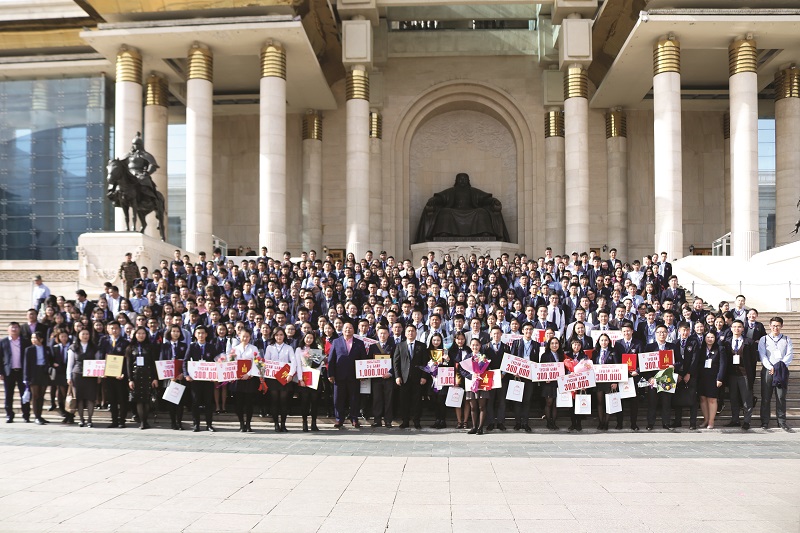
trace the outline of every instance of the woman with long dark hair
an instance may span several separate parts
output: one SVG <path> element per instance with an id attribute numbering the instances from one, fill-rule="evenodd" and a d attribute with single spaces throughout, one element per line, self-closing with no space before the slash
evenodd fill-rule
<path id="1" fill-rule="evenodd" d="M 139 429 L 143 430 L 150 428 L 148 421 L 152 391 L 158 387 L 157 374 L 155 362 L 158 357 L 157 346 L 150 342 L 147 328 L 139 326 L 133 333 L 130 345 L 126 348 L 125 361 L 129 378 L 129 387 L 132 392 L 139 420 Z"/>
<path id="2" fill-rule="evenodd" d="M 270 379 L 268 387 L 270 394 L 274 428 L 276 432 L 287 432 L 286 423 L 288 412 L 290 393 L 293 386 L 292 381 L 296 373 L 294 351 L 286 342 L 286 335 L 284 329 L 277 326 L 273 331 L 272 337 L 273 343 L 268 346 L 264 356 L 265 360 L 275 361 L 289 365 L 288 383 L 283 384 L 276 379 Z"/>
<path id="3" fill-rule="evenodd" d="M 301 411 L 303 422 L 303 431 L 309 431 L 308 418 L 311 415 L 311 431 L 318 431 L 317 422 L 319 399 L 321 394 L 320 390 L 323 382 L 322 373 L 324 362 L 324 355 L 314 334 L 308 331 L 300 340 L 300 344 L 295 351 L 295 365 L 297 369 L 298 382 L 300 387 Z M 312 388 L 303 379 L 303 368 L 315 369 L 320 371 L 320 378 L 316 389 Z"/>
<path id="4" fill-rule="evenodd" d="M 545 415 L 547 422 L 547 429 L 555 431 L 559 429 L 556 424 L 557 410 L 556 405 L 557 389 L 557 383 L 554 379 L 553 381 L 547 381 L 542 383 L 541 390 L 542 397 L 545 398 Z M 560 340 L 554 336 L 547 343 L 546 348 L 540 359 L 541 363 L 563 362 L 563 354 Z"/>
<path id="5" fill-rule="evenodd" d="M 247 372 L 236 383 L 235 389 L 236 413 L 240 423 L 240 432 L 253 432 L 251 424 L 256 396 L 259 384 L 259 379 L 254 377 Z M 247 365 L 248 369 L 251 369 L 255 359 L 260 355 L 259 349 L 250 342 L 252 335 L 251 330 L 244 328 L 239 331 L 239 337 L 240 343 L 231 349 L 234 360 L 239 361 L 243 360 L 248 361 Z"/>
<path id="6" fill-rule="evenodd" d="M 82 329 L 78 335 L 78 339 L 70 348 L 68 352 L 67 374 L 68 378 L 68 385 L 72 386 L 73 395 L 77 402 L 77 407 L 80 420 L 80 427 L 93 427 L 92 420 L 98 388 L 99 378 L 91 377 L 83 377 L 83 366 L 85 361 L 97 359 L 97 346 L 92 342 L 89 329 Z M 84 418 L 84 410 L 88 410 L 88 423 Z"/>

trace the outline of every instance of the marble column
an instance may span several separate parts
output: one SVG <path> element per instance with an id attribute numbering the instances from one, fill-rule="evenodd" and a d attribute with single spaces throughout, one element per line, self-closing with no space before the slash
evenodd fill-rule
<path id="1" fill-rule="evenodd" d="M 731 165 L 731 237 L 732 255 L 741 259 L 748 259 L 759 251 L 758 186 L 758 102 L 757 55 L 756 42 L 750 38 L 733 41 L 729 47 L 730 143 Z"/>
<path id="2" fill-rule="evenodd" d="M 370 232 L 370 213 L 368 204 L 370 197 L 370 177 L 369 166 L 370 158 L 369 135 L 369 77 L 365 67 L 355 66 L 347 73 L 346 84 L 346 174 L 346 251 L 354 253 L 356 260 L 362 259 L 369 248 Z"/>
<path id="3" fill-rule="evenodd" d="M 303 182 L 302 216 L 303 224 L 303 237 L 302 242 L 304 251 L 315 250 L 318 256 L 322 255 L 322 130 L 323 126 L 321 113 L 314 111 L 309 111 L 303 118 L 302 132 Z"/>
<path id="4" fill-rule="evenodd" d="M 167 147 L 168 125 L 168 86 L 165 78 L 158 75 L 150 75 L 146 81 L 144 119 L 144 136 L 145 148 L 155 159 L 159 167 L 151 176 L 158 191 L 164 196 L 165 208 L 165 234 L 168 238 L 168 223 L 167 219 L 168 193 L 167 167 L 168 159 Z M 160 233 L 158 229 L 158 222 L 154 211 L 147 216 L 147 227 L 145 233 L 150 236 L 160 239 Z"/>
<path id="5" fill-rule="evenodd" d="M 654 169 L 655 195 L 654 212 L 655 232 L 653 253 L 667 252 L 669 261 L 683 257 L 682 196 L 681 96 L 680 89 L 680 42 L 673 36 L 669 36 L 658 41 L 654 49 L 654 75 L 653 79 L 654 109 Z"/>
<path id="6" fill-rule="evenodd" d="M 793 232 L 800 213 L 797 208 L 797 198 L 800 193 L 800 70 L 795 66 L 777 72 L 775 82 L 775 128 L 776 150 L 776 225 L 775 229 L 776 247 L 794 241 L 798 238 Z"/>
<path id="7" fill-rule="evenodd" d="M 212 220 L 213 214 L 212 195 L 213 191 L 212 172 L 213 84 L 213 56 L 209 48 L 203 45 L 195 45 L 190 48 L 188 55 L 188 74 L 186 87 L 186 249 L 190 252 L 197 253 L 204 250 L 210 257 L 212 244 Z"/>
<path id="8" fill-rule="evenodd" d="M 123 46 L 119 51 L 116 58 L 115 102 L 114 139 L 114 157 L 123 158 L 130 150 L 132 141 L 142 130 L 142 59 L 138 50 Z M 121 208 L 115 208 L 115 231 L 125 231 L 125 224 L 124 215 Z"/>
<path id="9" fill-rule="evenodd" d="M 287 219 L 286 214 L 287 194 L 286 169 L 286 52 L 280 43 L 267 42 L 261 52 L 260 108 L 259 179 L 259 207 L 260 211 L 259 234 L 260 246 L 266 246 L 273 257 L 281 257 L 287 247 Z"/>
<path id="10" fill-rule="evenodd" d="M 564 113 L 560 110 L 552 110 L 546 112 L 544 116 L 545 154 L 545 209 L 544 232 L 542 233 L 540 228 L 536 229 L 536 234 L 540 237 L 536 241 L 540 250 L 548 246 L 552 247 L 554 254 L 562 254 L 565 250 L 565 150 L 564 127 Z"/>
<path id="11" fill-rule="evenodd" d="M 724 228 L 723 234 L 730 232 L 731 228 L 731 174 L 730 133 L 730 116 L 727 111 L 723 116 L 723 147 L 724 157 L 723 170 L 724 204 L 723 208 Z"/>
<path id="12" fill-rule="evenodd" d="M 607 230 L 607 242 L 609 247 L 617 249 L 619 257 L 628 258 L 628 223 L 627 196 L 628 184 L 627 133 L 626 114 L 621 110 L 614 110 L 606 113 L 606 139 L 607 161 L 607 213 L 608 217 Z"/>
<path id="13" fill-rule="evenodd" d="M 581 253 L 589 250 L 589 165 L 588 142 L 588 82 L 587 71 L 579 65 L 568 67 L 564 79 L 564 106 L 565 124 L 564 128 L 565 174 L 565 250 L 568 254 L 574 251 Z"/>
<path id="14" fill-rule="evenodd" d="M 373 251 L 375 257 L 383 247 L 383 228 L 384 208 L 382 197 L 382 116 L 378 111 L 371 111 L 369 115 L 369 149 L 370 153 L 369 162 L 370 183 L 369 187 L 370 193 L 370 219 L 369 223 L 370 231 L 370 247 Z"/>

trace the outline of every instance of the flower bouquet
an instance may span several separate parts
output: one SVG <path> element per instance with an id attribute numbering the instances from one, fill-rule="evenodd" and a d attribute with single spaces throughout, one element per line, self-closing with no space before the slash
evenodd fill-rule
<path id="1" fill-rule="evenodd" d="M 675 393 L 676 389 L 676 382 L 674 376 L 674 369 L 670 367 L 660 371 L 654 376 L 657 392 Z"/>
<path id="2" fill-rule="evenodd" d="M 261 355 L 259 355 L 254 358 L 254 364 L 256 367 L 259 377 L 259 384 L 258 391 L 262 393 L 262 394 L 266 394 L 268 390 L 268 387 L 265 381 L 266 366 L 264 357 Z"/>
<path id="3" fill-rule="evenodd" d="M 471 391 L 476 394 L 479 390 L 490 390 L 492 386 L 492 376 L 487 372 L 491 361 L 484 354 L 472 355 L 472 373 L 475 378 L 473 381 Z M 488 384 L 488 389 L 486 388 Z"/>

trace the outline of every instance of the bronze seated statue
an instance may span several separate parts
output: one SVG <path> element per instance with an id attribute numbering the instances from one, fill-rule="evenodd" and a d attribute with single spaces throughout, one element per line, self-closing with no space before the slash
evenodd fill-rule
<path id="1" fill-rule="evenodd" d="M 420 219 L 415 243 L 419 243 L 440 240 L 463 240 L 474 238 L 509 242 L 509 235 L 502 214 L 502 203 L 490 194 L 471 186 L 468 174 L 460 172 L 456 177 L 455 186 L 438 193 L 428 200 Z"/>

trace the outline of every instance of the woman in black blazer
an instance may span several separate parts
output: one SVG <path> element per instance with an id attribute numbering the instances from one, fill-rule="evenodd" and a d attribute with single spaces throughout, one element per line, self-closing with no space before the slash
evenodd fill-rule
<path id="1" fill-rule="evenodd" d="M 180 326 L 173 324 L 165 333 L 165 337 L 160 350 L 160 360 L 167 360 L 172 361 L 179 360 L 184 361 L 188 350 L 188 344 L 181 339 L 182 335 L 182 330 Z M 190 407 L 190 401 L 191 395 L 186 389 L 178 405 L 162 400 L 167 406 L 171 421 L 171 428 L 174 430 L 183 430 L 182 425 L 182 418 L 184 409 Z M 159 397 L 163 397 L 164 391 L 172 380 L 182 385 L 185 385 L 183 373 L 179 373 L 171 380 L 164 380 L 162 385 L 164 389 L 159 392 Z"/>
<path id="2" fill-rule="evenodd" d="M 545 400 L 545 415 L 547 422 L 547 429 L 555 431 L 559 429 L 556 423 L 557 410 L 556 405 L 556 399 L 558 390 L 557 381 L 551 381 L 543 382 L 541 388 L 541 393 Z M 552 337 L 547 343 L 547 347 L 540 360 L 541 363 L 563 362 L 563 354 L 560 340 L 556 337 Z"/>
<path id="3" fill-rule="evenodd" d="M 44 397 L 46 391 L 50 384 L 49 371 L 53 364 L 53 357 L 51 349 L 44 345 L 45 335 L 37 331 L 31 334 L 32 345 L 25 349 L 23 361 L 23 379 L 31 393 L 31 402 L 36 423 L 41 425 L 48 423 L 42 416 Z"/>
<path id="4" fill-rule="evenodd" d="M 612 345 L 610 338 L 606 333 L 602 333 L 599 337 L 597 342 L 593 351 L 592 359 L 595 364 L 621 364 L 621 360 L 618 360 Z M 618 383 L 596 383 L 596 393 L 597 407 L 599 422 L 598 429 L 607 431 L 609 422 L 609 414 L 605 412 L 605 394 L 618 391 Z"/>
<path id="5" fill-rule="evenodd" d="M 143 430 L 149 428 L 148 419 L 152 391 L 158 387 L 157 372 L 155 362 L 160 355 L 157 351 L 157 346 L 149 342 L 149 335 L 145 327 L 140 326 L 135 330 L 131 344 L 126 348 L 125 362 L 129 379 L 129 387 L 132 392 L 139 419 L 139 428 Z"/>
<path id="6" fill-rule="evenodd" d="M 703 428 L 714 429 L 714 421 L 717 410 L 717 401 L 724 377 L 727 371 L 727 348 L 725 344 L 717 341 L 717 336 L 712 330 L 704 335 L 704 343 L 700 351 L 700 360 L 699 377 L 697 391 L 700 398 L 700 404 L 704 419 Z"/>
<path id="7" fill-rule="evenodd" d="M 464 332 L 457 332 L 454 337 L 454 342 L 448 350 L 448 356 L 453 365 L 456 365 L 457 369 L 455 373 L 455 382 L 457 387 L 463 387 L 464 379 L 457 364 L 465 358 L 470 356 L 470 351 L 466 344 L 466 338 Z M 469 412 L 468 405 L 465 400 L 461 407 L 455 408 L 457 423 L 456 429 L 465 429 L 468 420 Z"/>
<path id="8" fill-rule="evenodd" d="M 574 362 L 572 366 L 588 358 L 583 349 L 583 343 L 580 338 L 573 336 L 569 344 L 570 351 L 564 355 L 565 365 L 566 366 L 565 370 L 566 374 L 572 373 L 569 369 L 570 367 L 566 365 L 568 359 L 570 359 Z M 571 431 L 582 431 L 582 421 L 585 415 L 579 415 L 575 413 L 574 407 L 570 412 L 571 424 L 568 430 Z M 576 391 L 576 394 L 587 394 L 586 390 Z"/>
<path id="9" fill-rule="evenodd" d="M 55 378 L 52 383 L 56 387 L 58 402 L 58 408 L 63 417 L 62 423 L 74 423 L 74 414 L 68 413 L 65 409 L 65 401 L 68 387 L 67 382 L 67 374 L 68 352 L 71 343 L 69 334 L 66 329 L 62 329 L 56 333 L 52 347 L 53 357 L 53 366 L 55 369 Z"/>

